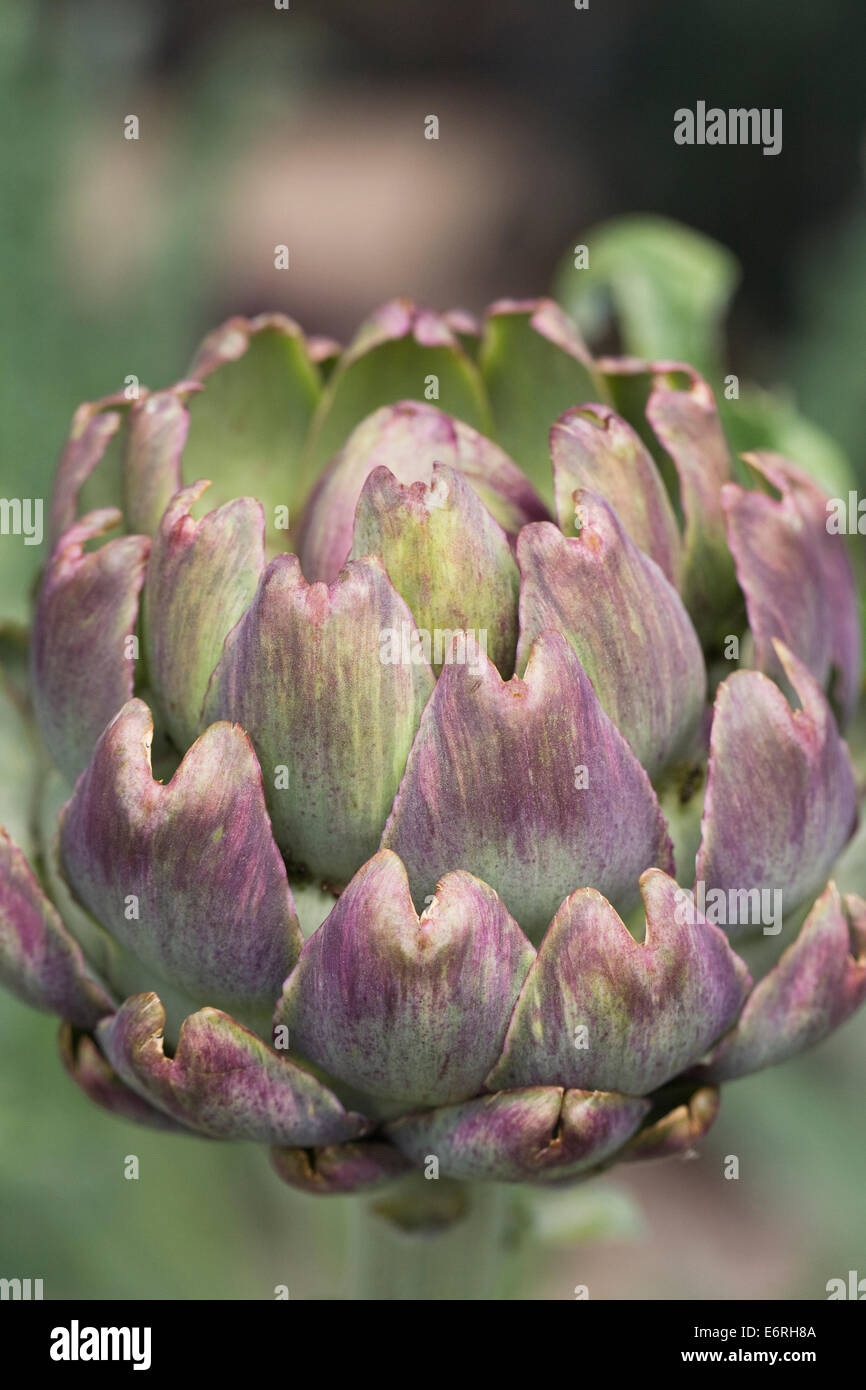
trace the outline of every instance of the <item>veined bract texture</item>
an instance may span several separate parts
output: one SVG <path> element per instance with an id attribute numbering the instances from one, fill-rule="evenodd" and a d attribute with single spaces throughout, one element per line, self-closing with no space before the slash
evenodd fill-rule
<path id="1" fill-rule="evenodd" d="M 207 338 L 179 385 L 80 406 L 59 462 L 29 654 L 33 712 L 53 770 L 40 782 L 31 855 L 0 834 L 0 977 L 19 998 L 61 1016 L 61 1055 L 72 1078 L 98 1105 L 166 1130 L 262 1143 L 285 1181 L 314 1193 L 362 1191 L 430 1164 L 451 1179 L 555 1183 L 690 1149 L 714 1122 L 719 1083 L 783 1061 L 839 1027 L 866 995 L 866 902 L 837 892 L 832 867 L 857 826 L 857 787 L 843 733 L 857 705 L 861 657 L 856 595 L 843 537 L 828 532 L 824 492 L 798 463 L 764 451 L 731 457 L 708 383 L 685 363 L 591 357 L 573 324 L 551 300 L 497 302 L 481 324 L 460 310 L 439 315 L 398 299 L 375 312 L 344 351 L 277 314 L 230 321 Z M 777 940 L 777 961 L 755 980 L 740 953 L 761 936 Z"/>

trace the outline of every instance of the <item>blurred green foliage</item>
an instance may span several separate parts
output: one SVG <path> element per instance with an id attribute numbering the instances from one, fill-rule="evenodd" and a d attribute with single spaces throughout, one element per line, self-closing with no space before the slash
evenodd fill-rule
<path id="1" fill-rule="evenodd" d="M 125 160 L 144 160 L 148 142 L 123 141 L 123 122 L 133 88 L 143 123 L 160 121 L 159 86 L 143 91 L 135 70 L 135 43 L 145 42 L 149 7 L 43 7 L 20 0 L 3 0 L 0 54 L 0 179 L 6 194 L 0 202 L 0 248 L 4 300 L 0 320 L 0 464 L 3 496 L 46 498 L 61 445 L 77 404 L 121 390 L 129 373 L 153 389 L 182 376 L 206 321 L 216 278 L 208 229 L 222 162 L 261 112 L 274 71 L 262 70 L 263 45 L 257 41 L 254 54 L 227 38 L 188 77 L 189 100 L 171 113 L 172 132 L 159 173 L 159 237 L 132 247 L 135 270 L 105 296 L 84 294 L 71 276 L 69 212 L 75 169 L 87 166 L 87 142 L 108 110 Z M 43 556 L 37 547 L 0 547 L 0 621 L 26 622 L 30 592 Z M 251 86 L 247 76 L 253 56 L 264 87 Z"/>
<path id="2" fill-rule="evenodd" d="M 809 470 L 831 496 L 845 495 L 855 478 L 838 438 L 834 436 L 832 411 L 822 411 L 818 418 L 827 422 L 827 431 L 800 414 L 790 390 L 771 392 L 748 381 L 736 363 L 726 360 L 725 316 L 740 278 L 736 260 L 727 250 L 700 233 L 661 216 L 624 217 L 579 235 L 575 245 L 588 247 L 590 264 L 582 269 L 570 251 L 557 272 L 553 293 L 579 324 L 591 347 L 615 330 L 618 350 L 639 358 L 684 361 L 697 368 L 713 388 L 732 450 L 765 449 L 783 453 Z M 735 396 L 728 393 L 729 372 L 737 375 Z"/>
<path id="3" fill-rule="evenodd" d="M 45 1298 L 124 1299 L 274 1299 L 276 1285 L 288 1285 L 291 1298 L 345 1297 L 350 1217 L 347 1199 L 324 1204 L 291 1192 L 270 1169 L 265 1152 L 256 1147 L 182 1138 L 167 1142 L 164 1134 L 117 1120 L 94 1107 L 65 1076 L 55 1050 L 56 1022 L 23 1007 L 4 993 L 0 1006 L 0 1228 L 0 1270 L 4 1276 L 43 1278 Z M 139 1179 L 124 1178 L 125 1159 L 132 1154 L 139 1158 Z"/>
<path id="4" fill-rule="evenodd" d="M 584 270 L 575 266 L 575 254 L 569 251 L 557 275 L 556 286 L 561 303 L 575 318 L 588 340 L 596 339 L 607 327 L 613 313 L 620 322 L 623 343 L 633 356 L 687 361 L 709 379 L 720 377 L 723 320 L 740 276 L 735 257 L 708 237 L 660 216 L 627 216 L 579 235 L 574 247 L 587 246 L 590 261 Z"/>
<path id="5" fill-rule="evenodd" d="M 805 413 L 846 448 L 861 486 L 866 482 L 866 385 L 864 381 L 864 325 L 866 321 L 866 196 L 862 193 L 841 220 L 802 246 L 795 286 L 795 315 L 793 328 L 782 348 L 778 373 L 793 385 Z"/>

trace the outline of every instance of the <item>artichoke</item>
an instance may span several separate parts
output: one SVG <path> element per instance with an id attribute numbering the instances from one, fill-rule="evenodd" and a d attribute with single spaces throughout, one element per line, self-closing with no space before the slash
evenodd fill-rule
<path id="1" fill-rule="evenodd" d="M 100 1106 L 165 1130 L 268 1144 L 279 1176 L 309 1193 L 356 1192 L 408 1175 L 548 1184 L 582 1179 L 611 1165 L 690 1151 L 716 1118 L 719 1082 L 783 1061 L 836 1029 L 866 995 L 866 902 L 836 890 L 831 869 L 857 825 L 857 783 L 840 727 L 851 724 L 860 684 L 860 623 L 844 538 L 827 532 L 824 493 L 806 470 L 769 451 L 731 459 L 709 384 L 683 362 L 591 357 L 573 324 L 551 300 L 497 302 L 481 326 L 461 311 L 438 315 L 397 300 L 376 312 L 344 351 L 277 314 L 230 321 L 207 338 L 179 385 L 80 406 L 60 460 L 50 511 L 50 552 L 38 596 L 29 655 L 33 715 L 53 769 L 40 779 L 32 859 L 0 832 L 0 977 L 17 996 L 61 1016 L 61 1056 L 73 1080 Z M 773 947 L 778 957 L 755 983 L 745 961 Z"/>

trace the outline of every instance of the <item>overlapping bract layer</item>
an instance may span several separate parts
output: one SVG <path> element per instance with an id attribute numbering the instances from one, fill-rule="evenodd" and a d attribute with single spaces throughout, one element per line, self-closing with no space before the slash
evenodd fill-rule
<path id="1" fill-rule="evenodd" d="M 23 998 L 64 1017 L 63 1062 L 87 1095 L 120 1113 L 167 1128 L 271 1144 L 280 1175 L 308 1191 L 350 1191 L 436 1158 L 444 1175 L 512 1181 L 572 1180 L 621 1159 L 656 1157 L 691 1147 L 717 1113 L 716 1082 L 786 1058 L 839 1025 L 866 994 L 866 905 L 824 885 L 858 818 L 854 775 L 826 694 L 844 719 L 852 715 L 861 664 L 853 582 L 842 539 L 826 532 L 823 495 L 804 473 L 774 456 L 752 456 L 753 471 L 778 497 L 737 483 L 709 386 L 682 363 L 590 358 L 573 327 L 550 301 L 498 303 L 480 330 L 464 315 L 437 316 L 398 300 L 375 314 L 324 379 L 319 364 L 334 356 L 281 315 L 231 321 L 205 341 L 186 382 L 131 404 L 116 396 L 79 411 L 57 475 L 50 556 L 38 602 L 31 661 L 38 724 L 70 794 L 43 857 L 64 894 L 65 924 L 13 844 L 0 837 L 0 975 Z M 762 924 L 714 907 L 780 893 L 787 916 L 820 895 L 795 941 L 755 987 L 728 938 Z M 676 863 L 662 804 L 673 790 L 693 818 L 704 764 L 709 765 L 696 864 Z M 726 637 L 741 636 L 757 667 L 728 675 L 707 707 L 707 669 L 728 656 Z M 642 894 L 646 939 L 630 916 Z M 91 548 L 121 522 L 129 533 Z"/>
<path id="2" fill-rule="evenodd" d="M 755 987 L 722 930 L 701 918 L 677 921 L 680 888 L 658 869 L 642 876 L 647 938 L 638 944 L 605 898 L 590 888 L 578 890 L 559 909 L 536 951 L 492 888 L 462 870 L 446 876 L 420 918 L 412 904 L 405 868 L 393 851 L 382 850 L 358 871 L 326 920 L 304 945 L 276 1008 L 272 1046 L 224 1011 L 205 1006 L 185 1018 L 171 1056 L 165 1051 L 165 1010 L 154 992 L 136 995 L 118 1006 L 91 976 L 81 953 L 19 863 L 21 905 L 3 901 L 3 921 L 17 920 L 26 939 L 27 999 L 96 1032 L 101 1050 L 67 1032 L 63 1056 L 73 1078 L 98 1102 L 132 1117 L 213 1137 L 250 1139 L 275 1146 L 279 1171 L 311 1190 L 346 1190 L 348 1164 L 355 1184 L 381 1181 L 434 1155 L 444 1175 L 515 1180 L 566 1179 L 604 1166 L 614 1156 L 639 1159 L 693 1144 L 696 1116 L 672 1100 L 664 1110 L 664 1087 L 694 1070 L 693 1101 L 709 1124 L 715 1112 L 700 1087 L 786 1058 L 835 1029 L 866 997 L 866 903 L 826 890 L 779 964 Z M 3 955 L 4 977 L 21 990 L 21 964 Z M 16 856 L 7 840 L 0 847 L 5 882 Z M 654 1096 L 663 1109 L 646 1131 Z"/>

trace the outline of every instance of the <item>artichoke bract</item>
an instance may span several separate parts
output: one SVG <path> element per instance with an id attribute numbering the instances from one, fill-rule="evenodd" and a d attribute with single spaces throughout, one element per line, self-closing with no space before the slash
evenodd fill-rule
<path id="1" fill-rule="evenodd" d="M 785 1060 L 838 1027 L 866 996 L 866 901 L 837 892 L 832 867 L 857 825 L 857 785 L 841 730 L 852 718 L 861 680 L 856 592 L 842 536 L 827 533 L 824 495 L 805 469 L 769 452 L 731 458 L 709 385 L 685 363 L 591 357 L 574 326 L 552 301 L 500 301 L 479 325 L 466 313 L 435 314 L 400 299 L 375 312 L 344 352 L 278 314 L 230 321 L 207 339 L 179 385 L 80 406 L 57 468 L 49 550 L 29 648 L 34 715 L 54 768 L 42 787 L 34 860 L 0 835 L 0 974 L 14 994 L 62 1017 L 61 1054 L 72 1079 L 102 1107 L 165 1130 L 268 1144 L 279 1175 L 308 1192 L 350 1192 L 418 1173 L 511 1182 L 574 1181 L 613 1164 L 689 1151 L 715 1120 L 720 1082 Z M 777 962 L 755 982 L 742 956 L 762 937 L 778 938 Z"/>

